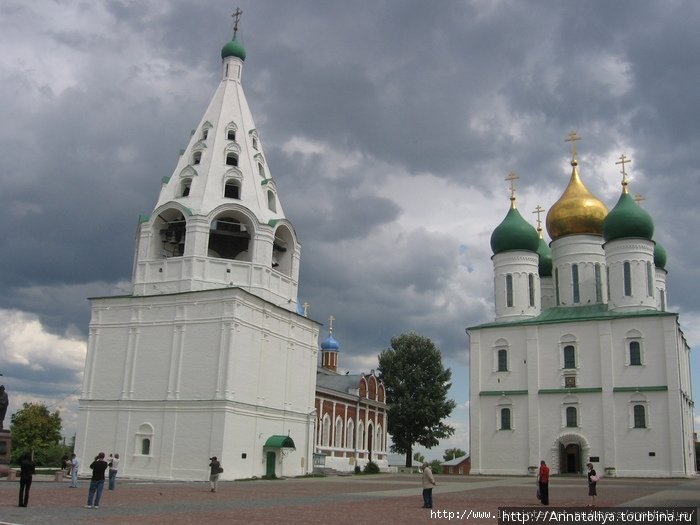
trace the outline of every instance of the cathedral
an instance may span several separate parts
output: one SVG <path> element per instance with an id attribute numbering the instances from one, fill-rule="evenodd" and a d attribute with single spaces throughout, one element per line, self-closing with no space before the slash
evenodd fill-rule
<path id="1" fill-rule="evenodd" d="M 301 247 L 294 228 L 285 215 L 241 82 L 246 52 L 237 34 L 237 17 L 232 40 L 221 48 L 221 80 L 206 111 L 183 149 L 172 175 L 163 178 L 159 197 L 151 214 L 140 218 L 136 239 L 131 294 L 91 299 L 91 318 L 75 450 L 81 461 L 81 475 L 89 472 L 88 466 L 99 450 L 121 453 L 120 474 L 134 478 L 207 480 L 209 457 L 218 456 L 224 469 L 221 479 L 304 475 L 313 469 L 315 421 L 315 389 L 318 355 L 319 324 L 306 316 L 297 299 Z"/>
<path id="2" fill-rule="evenodd" d="M 591 461 L 597 472 L 606 476 L 682 477 L 695 475 L 695 460 L 689 347 L 679 325 L 678 314 L 667 311 L 666 252 L 653 238 L 654 228 L 652 218 L 629 193 L 625 164 L 630 162 L 623 154 L 620 158 L 622 181 L 620 198 L 611 210 L 589 191 L 580 177 L 575 142 L 579 138 L 573 132 L 567 140 L 573 142 L 570 181 L 560 198 L 547 211 L 546 226 L 551 242 L 545 243 L 538 212 L 537 230 L 524 219 L 517 209 L 513 174 L 507 178 L 511 181 L 510 209 L 490 237 L 493 255 L 495 320 L 468 329 L 470 344 L 470 445 L 472 474 L 533 474 L 543 459 L 556 474 L 585 473 L 585 465 Z"/>

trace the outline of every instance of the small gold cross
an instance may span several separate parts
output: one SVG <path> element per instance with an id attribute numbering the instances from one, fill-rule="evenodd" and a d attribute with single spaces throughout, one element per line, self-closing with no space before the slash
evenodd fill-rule
<path id="1" fill-rule="evenodd" d="M 333 322 L 335 319 L 335 318 L 332 314 L 329 318 L 329 334 L 332 335 L 333 326 Z"/>
<path id="2" fill-rule="evenodd" d="M 310 305 L 308 302 L 304 302 L 302 305 L 303 311 L 305 317 L 308 317 L 307 312 Z"/>
<path id="3" fill-rule="evenodd" d="M 565 139 L 565 142 L 571 142 L 572 150 L 572 158 L 575 158 L 577 153 L 576 148 L 576 141 L 578 141 L 582 139 L 581 137 L 577 135 L 575 131 L 573 131 L 568 134 L 567 139 Z"/>
<path id="4" fill-rule="evenodd" d="M 515 180 L 517 180 L 520 178 L 514 172 L 510 172 L 506 178 L 504 179 L 510 183 L 510 199 L 513 200 L 515 199 Z"/>
<path id="5" fill-rule="evenodd" d="M 622 185 L 624 186 L 628 185 L 627 174 L 625 170 L 625 164 L 627 163 L 631 163 L 632 161 L 626 157 L 624 153 L 620 155 L 620 160 L 615 163 L 617 165 L 622 165 L 621 173 L 623 174 Z"/>
<path id="6" fill-rule="evenodd" d="M 545 209 L 543 208 L 538 204 L 534 211 L 531 213 L 537 214 L 537 229 L 541 231 L 541 213 L 545 211 Z"/>
<path id="7" fill-rule="evenodd" d="M 238 29 L 238 25 L 242 11 L 240 8 L 236 8 L 236 11 L 231 15 L 234 19 L 234 39 Z"/>
<path id="8" fill-rule="evenodd" d="M 641 202 L 646 200 L 641 194 L 637 193 L 636 195 L 635 193 L 634 199 L 637 204 L 640 205 Z"/>

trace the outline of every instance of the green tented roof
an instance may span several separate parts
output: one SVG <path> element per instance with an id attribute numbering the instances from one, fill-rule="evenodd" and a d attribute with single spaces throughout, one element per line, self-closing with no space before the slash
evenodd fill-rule
<path id="1" fill-rule="evenodd" d="M 267 440 L 264 446 L 274 448 L 296 448 L 294 443 L 291 437 L 282 435 L 271 435 Z"/>
<path id="2" fill-rule="evenodd" d="M 502 328 L 508 326 L 521 326 L 559 323 L 575 321 L 598 320 L 621 318 L 675 316 L 676 314 L 671 312 L 652 310 L 627 311 L 623 312 L 619 311 L 610 311 L 605 304 L 590 305 L 571 307 L 553 307 L 543 311 L 539 316 L 529 319 L 514 321 L 499 321 L 486 323 L 468 328 L 471 329 L 478 329 L 496 327 Z"/>

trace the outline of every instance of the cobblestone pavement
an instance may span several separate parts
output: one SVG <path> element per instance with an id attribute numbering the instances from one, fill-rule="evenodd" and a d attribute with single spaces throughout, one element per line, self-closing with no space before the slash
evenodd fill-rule
<path id="1" fill-rule="evenodd" d="M 539 506 L 535 496 L 535 481 L 533 477 L 453 476 L 437 476 L 438 485 L 434 490 L 434 510 L 423 509 L 419 476 L 406 473 L 316 478 L 220 482 L 218 491 L 212 494 L 206 482 L 150 482 L 120 479 L 116 491 L 105 490 L 99 509 L 84 509 L 89 481 L 81 481 L 78 489 L 69 488 L 67 482 L 34 480 L 28 508 L 17 507 L 18 482 L 0 481 L 0 525 L 9 524 L 29 525 L 36 524 L 165 524 L 169 525 L 238 523 L 255 524 L 334 524 L 393 523 L 410 524 L 448 522 L 438 511 L 459 513 L 454 522 L 497 525 L 497 519 L 474 518 L 473 512 L 490 512 L 493 517 L 500 506 Z M 619 479 L 605 478 L 598 486 L 598 506 L 697 506 L 700 496 L 700 479 Z M 553 477 L 550 483 L 550 506 L 581 507 L 588 503 L 586 477 Z"/>

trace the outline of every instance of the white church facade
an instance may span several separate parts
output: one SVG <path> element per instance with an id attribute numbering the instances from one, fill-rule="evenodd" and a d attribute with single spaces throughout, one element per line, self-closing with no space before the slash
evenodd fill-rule
<path id="1" fill-rule="evenodd" d="M 159 197 L 152 214 L 141 218 L 136 240 L 132 294 L 91 299 L 92 311 L 75 449 L 84 475 L 93 457 L 101 450 L 121 454 L 120 475 L 137 478 L 200 480 L 207 479 L 209 457 L 218 456 L 225 470 L 220 479 L 304 475 L 313 470 L 316 373 L 317 369 L 319 324 L 300 313 L 297 301 L 300 246 L 293 226 L 285 216 L 241 82 L 245 51 L 234 28 L 234 38 L 222 48 L 222 79 L 171 176 L 163 179 Z"/>
<path id="2" fill-rule="evenodd" d="M 556 474 L 585 472 L 585 463 L 592 462 L 597 472 L 609 476 L 685 477 L 695 474 L 693 411 L 690 371 L 690 350 L 679 325 L 678 314 L 666 311 L 666 252 L 653 239 L 653 220 L 628 194 L 624 155 L 621 159 L 623 178 L 621 198 L 611 211 L 587 190 L 580 177 L 574 147 L 571 179 L 561 198 L 548 210 L 546 225 L 552 244 L 546 245 L 539 222 L 537 230 L 522 218 L 515 206 L 515 190 L 511 186 L 511 208 L 492 236 L 496 320 L 468 329 L 470 344 L 470 445 L 472 474 L 531 474 L 543 459 Z"/>

